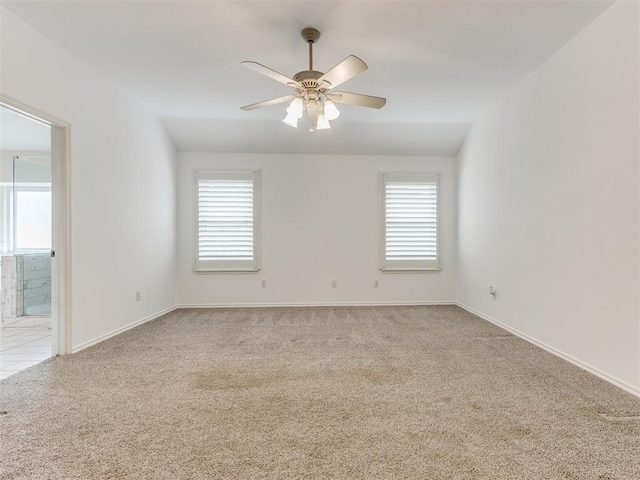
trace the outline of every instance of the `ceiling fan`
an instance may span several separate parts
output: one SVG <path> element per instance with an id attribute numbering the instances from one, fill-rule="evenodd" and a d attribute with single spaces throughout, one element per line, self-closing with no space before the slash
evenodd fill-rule
<path id="1" fill-rule="evenodd" d="M 242 65 L 275 80 L 293 88 L 293 94 L 244 106 L 242 110 L 250 110 L 291 101 L 290 105 L 287 109 L 287 115 L 283 122 L 295 128 L 305 109 L 309 118 L 310 131 L 331 128 L 329 122 L 337 118 L 340 114 L 334 103 L 341 103 L 380 109 L 387 103 L 385 98 L 353 93 L 332 91 L 334 88 L 368 69 L 366 63 L 352 54 L 330 70 L 324 73 L 313 69 L 313 44 L 317 42 L 320 37 L 320 33 L 317 29 L 308 27 L 301 31 L 302 38 L 309 44 L 309 69 L 296 73 L 292 79 L 254 61 L 243 61 Z"/>

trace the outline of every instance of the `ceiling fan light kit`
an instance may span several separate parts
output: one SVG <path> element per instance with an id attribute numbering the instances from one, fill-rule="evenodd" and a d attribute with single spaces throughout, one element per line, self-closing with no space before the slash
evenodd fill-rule
<path id="1" fill-rule="evenodd" d="M 299 119 L 303 117 L 306 110 L 309 121 L 309 130 L 312 131 L 331 128 L 330 121 L 337 119 L 341 114 L 334 103 L 350 104 L 372 108 L 382 108 L 386 102 L 384 98 L 345 92 L 334 92 L 332 89 L 368 69 L 365 62 L 353 55 L 348 57 L 326 73 L 313 70 L 313 44 L 317 42 L 320 37 L 320 33 L 317 29 L 309 27 L 301 30 L 301 35 L 309 47 L 309 69 L 296 73 L 291 79 L 256 62 L 249 61 L 241 62 L 244 66 L 293 88 L 294 94 L 241 107 L 244 110 L 252 110 L 263 107 L 291 101 L 283 122 L 288 125 L 297 128 Z"/>

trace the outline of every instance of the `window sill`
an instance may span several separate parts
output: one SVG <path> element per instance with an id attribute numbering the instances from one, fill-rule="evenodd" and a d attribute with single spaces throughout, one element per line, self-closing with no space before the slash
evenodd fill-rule
<path id="1" fill-rule="evenodd" d="M 381 273 L 389 273 L 393 274 L 398 273 L 402 273 L 421 274 L 419 273 L 428 274 L 439 273 L 443 268 L 380 268 Z"/>
<path id="2" fill-rule="evenodd" d="M 202 274 L 206 275 L 207 274 L 254 274 L 260 271 L 260 268 L 252 269 L 248 269 L 244 268 L 240 269 L 223 268 L 219 269 L 193 269 L 194 274 Z"/>

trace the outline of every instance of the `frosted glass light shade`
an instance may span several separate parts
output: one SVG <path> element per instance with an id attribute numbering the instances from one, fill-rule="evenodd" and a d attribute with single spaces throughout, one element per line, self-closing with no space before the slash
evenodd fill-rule
<path id="1" fill-rule="evenodd" d="M 298 117 L 290 113 L 283 119 L 284 123 L 292 127 L 297 128 L 298 121 Z"/>
<path id="2" fill-rule="evenodd" d="M 330 129 L 331 127 L 329 122 L 325 115 L 320 115 L 318 118 L 317 127 L 315 128 L 320 129 Z"/>
<path id="3" fill-rule="evenodd" d="M 303 115 L 303 103 L 301 99 L 299 98 L 295 98 L 287 109 L 287 114 L 295 117 L 296 118 L 301 118 Z"/>
<path id="4" fill-rule="evenodd" d="M 325 118 L 329 121 L 334 120 L 339 117 L 340 113 L 336 106 L 335 105 L 331 100 L 327 100 L 324 104 L 324 114 Z"/>

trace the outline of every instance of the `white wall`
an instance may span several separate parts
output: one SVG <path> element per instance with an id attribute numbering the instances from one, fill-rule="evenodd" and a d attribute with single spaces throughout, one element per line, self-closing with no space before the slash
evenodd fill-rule
<path id="1" fill-rule="evenodd" d="M 158 119 L 114 89 L 57 46 L 8 11 L 1 9 L 1 52 L 0 93 L 71 124 L 72 294 L 72 345 L 76 348 L 176 304 L 176 152 Z M 136 302 L 135 291 L 143 291 L 143 301 Z"/>
<path id="2" fill-rule="evenodd" d="M 640 385 L 639 310 L 639 133 L 638 14 L 636 2 L 616 3 L 515 89 L 481 121 L 474 125 L 459 156 L 459 247 L 459 302 L 528 336 L 637 391 Z M 495 302 L 488 294 L 489 284 L 499 290 Z"/>
<path id="3" fill-rule="evenodd" d="M 180 303 L 187 305 L 394 303 L 451 302 L 455 300 L 456 199 L 455 188 L 455 159 L 448 157 L 411 157 L 235 154 L 179 153 L 179 239 Z M 196 274 L 192 271 L 194 255 L 194 170 L 207 169 L 260 169 L 262 192 L 262 270 L 256 274 Z M 438 273 L 416 274 L 383 274 L 379 271 L 378 252 L 378 171 L 413 171 L 441 173 L 441 240 L 444 269 Z M 330 288 L 330 280 L 338 281 L 338 288 Z M 260 281 L 267 280 L 267 288 L 260 288 Z M 373 288 L 373 280 L 379 280 L 380 288 Z"/>

